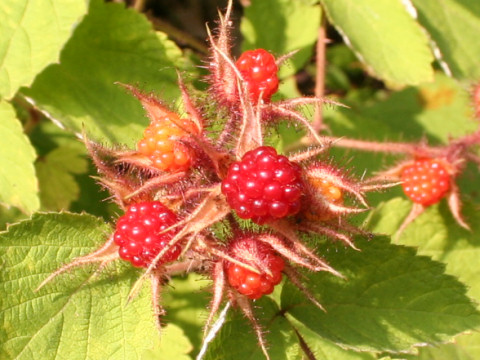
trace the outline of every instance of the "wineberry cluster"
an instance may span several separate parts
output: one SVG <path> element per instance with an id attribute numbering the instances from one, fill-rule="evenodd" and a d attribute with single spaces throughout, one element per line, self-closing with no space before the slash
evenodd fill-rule
<path id="1" fill-rule="evenodd" d="M 305 239 L 324 241 L 325 236 L 354 248 L 353 236 L 365 233 L 347 222 L 347 215 L 366 210 L 365 192 L 384 187 L 383 183 L 365 183 L 352 178 L 342 169 L 325 160 L 326 144 L 300 110 L 303 105 L 324 103 L 324 99 L 304 97 L 276 102 L 271 100 L 278 87 L 278 61 L 267 50 L 259 49 L 245 52 L 235 62 L 230 54 L 230 5 L 227 13 L 221 19 L 217 37 L 210 36 L 212 49 L 206 97 L 195 98 L 180 77 L 179 83 L 185 114 L 181 116 L 166 108 L 160 100 L 129 85 L 124 85 L 143 105 L 150 122 L 135 150 L 111 150 L 88 140 L 87 146 L 100 175 L 99 180 L 111 193 L 113 198 L 126 213 L 117 220 L 115 231 L 103 247 L 61 268 L 46 281 L 74 266 L 94 262 L 103 263 L 120 258 L 146 270 L 134 288 L 147 276 L 152 281 L 153 305 L 160 315 L 159 293 L 161 286 L 173 274 L 180 272 L 197 272 L 213 279 L 213 294 L 206 329 L 210 326 L 222 303 L 227 299 L 238 306 L 252 323 L 264 354 L 268 357 L 262 329 L 255 316 L 250 302 L 271 293 L 284 277 L 295 285 L 317 306 L 321 306 L 302 281 L 301 268 L 314 272 L 323 271 L 340 276 Z M 279 119 L 305 129 L 313 145 L 294 154 L 283 155 L 264 143 L 267 134 L 275 131 Z M 347 206 L 349 198 L 361 208 Z"/>

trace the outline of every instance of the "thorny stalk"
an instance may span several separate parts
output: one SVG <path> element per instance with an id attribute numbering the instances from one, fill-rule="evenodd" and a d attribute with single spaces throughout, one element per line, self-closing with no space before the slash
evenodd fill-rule
<path id="1" fill-rule="evenodd" d="M 325 66 L 326 62 L 325 58 L 326 54 L 326 44 L 328 40 L 326 36 L 326 17 L 322 9 L 321 14 L 320 26 L 318 30 L 318 35 L 316 47 L 316 66 L 315 89 L 315 98 L 323 98 L 324 94 L 325 82 Z M 322 129 L 323 121 L 322 104 L 318 103 L 315 106 L 315 110 L 313 122 L 313 127 L 317 132 Z"/>

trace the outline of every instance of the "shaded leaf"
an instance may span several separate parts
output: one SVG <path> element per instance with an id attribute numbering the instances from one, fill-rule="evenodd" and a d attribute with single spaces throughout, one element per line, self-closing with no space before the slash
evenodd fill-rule
<path id="1" fill-rule="evenodd" d="M 211 296 L 210 291 L 204 289 L 212 284 L 205 277 L 195 274 L 189 274 L 186 278 L 178 277 L 174 277 L 162 295 L 162 303 L 168 311 L 164 318 L 165 323 L 173 323 L 179 326 L 183 331 L 198 352 L 203 338 L 203 327 L 208 315 L 208 308 Z"/>
<path id="2" fill-rule="evenodd" d="M 72 202 L 78 199 L 80 193 L 80 189 L 73 175 L 85 173 L 88 169 L 88 165 L 85 153 L 82 149 L 68 147 L 59 147 L 47 154 L 46 156 L 39 158 L 36 164 L 36 168 L 40 184 L 40 196 L 42 204 L 42 208 L 46 210 L 56 211 L 69 209 Z"/>
<path id="3" fill-rule="evenodd" d="M 250 6 L 246 7 L 241 24 L 241 31 L 244 38 L 242 49 L 246 50 L 258 48 L 263 48 L 271 52 L 277 57 L 295 50 L 300 50 L 280 70 L 280 77 L 285 77 L 294 74 L 310 59 L 314 45 L 317 39 L 321 16 L 321 8 L 310 1 L 300 0 L 293 1 L 285 0 L 264 0 L 260 1 L 253 1 Z"/>
<path id="4" fill-rule="evenodd" d="M 359 352 L 343 349 L 332 342 L 320 336 L 289 315 L 287 318 L 292 324 L 315 357 L 315 360 L 329 360 L 333 359 L 352 360 L 373 360 L 378 358 L 370 353 Z"/>
<path id="5" fill-rule="evenodd" d="M 360 140 L 379 141 L 417 142 L 427 139 L 431 145 L 440 144 L 447 144 L 450 138 L 457 138 L 473 132 L 477 129 L 478 124 L 473 118 L 470 104 L 468 91 L 454 80 L 440 73 L 436 73 L 435 82 L 413 87 L 408 87 L 403 90 L 393 93 L 385 99 L 360 104 L 347 102 L 351 107 L 347 109 L 340 108 L 336 109 L 324 108 L 326 122 L 334 134 Z M 397 158 L 384 153 L 374 153 L 355 151 L 355 167 L 361 176 L 365 168 L 370 173 L 384 169 Z M 345 157 L 345 151 L 334 150 L 333 154 L 338 158 Z M 347 150 L 347 158 L 351 157 L 353 152 Z"/>
<path id="6" fill-rule="evenodd" d="M 148 350 L 144 352 L 141 358 L 143 360 L 169 360 L 173 359 L 178 360 L 186 360 L 193 359 L 187 355 L 192 349 L 192 346 L 189 340 L 185 335 L 181 328 L 171 323 L 162 329 L 162 335 L 160 344 L 156 350 Z"/>
<path id="7" fill-rule="evenodd" d="M 468 334 L 456 337 L 454 343 L 446 344 L 438 346 L 420 348 L 418 356 L 406 356 L 405 359 L 410 360 L 446 360 L 444 359 L 453 360 L 475 360 L 479 358 L 480 354 L 479 344 L 480 342 L 480 334 L 476 333 Z"/>
<path id="8" fill-rule="evenodd" d="M 4 231 L 7 227 L 8 224 L 11 224 L 27 218 L 29 217 L 26 214 L 21 212 L 18 208 L 14 207 L 7 208 L 3 207 L 0 207 L 0 231 Z"/>
<path id="9" fill-rule="evenodd" d="M 323 246 L 318 249 L 335 269 L 345 275 L 347 280 L 343 280 L 326 273 L 314 274 L 308 276 L 308 286 L 327 311 L 322 312 L 307 300 L 291 285 L 287 282 L 282 295 L 282 308 L 317 334 L 341 346 L 362 351 L 379 351 L 402 352 L 413 351 L 413 346 L 420 346 L 426 343 L 435 344 L 451 340 L 453 336 L 480 325 L 480 316 L 471 300 L 466 295 L 465 286 L 453 277 L 444 273 L 444 266 L 425 257 L 416 256 L 414 250 L 407 247 L 389 244 L 387 238 L 377 237 L 369 242 L 360 238 L 355 243 L 361 251 L 336 247 L 332 245 Z"/>
<path id="10" fill-rule="evenodd" d="M 400 0 L 385 2 L 381 2 L 373 0 L 360 0 L 356 1 L 340 0 L 321 0 L 330 20 L 335 26 L 362 61 L 366 64 L 368 69 L 372 74 L 389 83 L 397 85 L 411 85 L 432 80 L 433 74 L 432 66 L 433 56 L 428 44 L 428 39 L 418 24 L 409 14 Z"/>
<path id="11" fill-rule="evenodd" d="M 480 240 L 477 235 L 480 230 L 480 215 L 475 207 L 468 203 L 464 207 L 462 211 L 472 229 L 471 233 L 457 225 L 450 213 L 446 204 L 442 202 L 439 206 L 431 206 L 411 224 L 407 227 L 398 240 L 399 243 L 416 247 L 420 254 L 429 256 L 446 264 L 446 272 L 456 276 L 469 287 L 468 294 L 480 303 L 480 265 L 478 261 L 480 254 Z M 479 344 L 479 335 L 476 333 L 457 337 L 454 344 L 442 345 L 438 347 L 421 349 L 419 359 L 477 359 L 480 355 Z M 409 200 L 401 199 L 394 199 L 385 203 L 373 212 L 369 224 L 371 229 L 388 233 L 396 232 L 398 222 L 402 221 L 410 204 Z"/>
<path id="12" fill-rule="evenodd" d="M 31 84 L 37 74 L 48 65 L 58 60 L 60 51 L 70 36 L 74 28 L 87 11 L 87 1 L 69 0 L 35 1 L 23 0 L 3 0 L 0 5 L 0 97 L 10 98 L 16 93 L 19 87 Z"/>
<path id="13" fill-rule="evenodd" d="M 40 193 L 43 209 L 54 210 L 68 209 L 73 212 L 79 213 L 85 211 L 93 215 L 102 216 L 108 221 L 119 213 L 118 206 L 111 201 L 105 201 L 111 195 L 99 186 L 91 176 L 99 175 L 88 157 L 84 143 L 70 133 L 60 128 L 47 119 L 43 118 L 36 125 L 29 135 L 33 145 L 37 151 L 39 157 L 35 167 L 43 169 L 39 171 Z M 63 187 L 55 189 L 54 182 L 58 185 L 65 184 Z M 60 179 L 50 179 L 54 174 Z M 62 154 L 63 150 L 69 154 Z M 64 186 L 70 184 L 71 188 Z"/>
<path id="14" fill-rule="evenodd" d="M 0 102 L 0 133 L 2 137 L 2 142 L 0 148 L 0 202 L 8 206 L 15 206 L 27 213 L 31 213 L 39 208 L 38 186 L 33 163 L 36 157 L 35 151 L 31 145 L 29 140 L 25 135 L 22 127 L 11 105 L 5 102 Z"/>
<path id="15" fill-rule="evenodd" d="M 137 99 L 115 83 L 139 84 L 142 89 L 148 91 L 156 89 L 168 104 L 179 96 L 175 66 L 175 61 L 181 54 L 177 47 L 162 34 L 155 33 L 150 23 L 141 15 L 130 9 L 125 9 L 122 4 L 104 3 L 98 0 L 92 0 L 89 13 L 77 28 L 61 54 L 60 64 L 52 65 L 39 75 L 30 89 L 22 89 L 23 93 L 50 117 L 59 121 L 70 130 L 80 132 L 84 129 L 89 137 L 102 142 L 127 144 L 131 146 L 139 140 L 148 121 Z"/>
<path id="16" fill-rule="evenodd" d="M 209 345 L 208 350 L 204 358 L 206 360 L 223 360 L 236 359 L 264 360 L 265 358 L 259 345 L 254 332 L 248 320 L 244 317 L 239 309 L 230 309 L 228 319 L 214 339 Z M 302 352 L 298 343 L 298 339 L 286 319 L 278 313 L 279 311 L 278 306 L 270 299 L 264 298 L 255 302 L 254 310 L 259 322 L 263 325 L 265 330 L 268 330 L 265 334 L 267 341 L 268 351 L 271 359 L 286 360 L 301 359 Z"/>

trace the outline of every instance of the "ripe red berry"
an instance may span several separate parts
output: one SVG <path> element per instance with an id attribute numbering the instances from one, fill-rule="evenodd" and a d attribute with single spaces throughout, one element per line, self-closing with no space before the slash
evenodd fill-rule
<path id="1" fill-rule="evenodd" d="M 242 262 L 255 267 L 255 262 L 261 262 L 264 268 L 269 269 L 271 274 L 263 273 L 259 274 L 249 270 L 239 264 L 228 262 L 225 266 L 229 284 L 233 287 L 240 293 L 252 299 L 257 299 L 264 295 L 272 293 L 275 285 L 279 284 L 282 279 L 282 271 L 285 267 L 285 263 L 283 259 L 275 253 L 273 249 L 268 245 L 260 242 L 253 237 L 244 237 L 233 241 L 230 245 L 230 253 L 232 257 L 237 259 Z"/>
<path id="2" fill-rule="evenodd" d="M 174 230 L 163 232 L 178 221 L 176 214 L 161 203 L 157 201 L 151 201 L 131 205 L 127 210 L 125 214 L 118 219 L 114 236 L 114 242 L 121 247 L 119 249 L 119 254 L 121 258 L 132 263 L 135 267 L 147 267 L 151 262 L 176 234 Z M 181 252 L 181 248 L 177 243 L 169 250 L 164 255 L 157 264 L 161 264 L 173 261 L 177 259 Z"/>
<path id="3" fill-rule="evenodd" d="M 405 167 L 401 175 L 402 185 L 405 194 L 414 202 L 426 206 L 434 204 L 440 201 L 449 190 L 450 186 L 451 177 L 444 165 L 439 159 L 418 159 L 412 164 Z"/>
<path id="4" fill-rule="evenodd" d="M 262 224 L 268 221 L 295 214 L 299 211 L 304 188 L 301 178 L 301 167 L 289 161 L 287 157 L 277 154 L 275 148 L 264 146 L 246 153 L 240 161 L 235 162 L 229 167 L 226 178 L 222 181 L 222 191 L 225 195 L 229 204 L 236 212 L 240 218 L 249 219 L 257 223 Z"/>
<path id="5" fill-rule="evenodd" d="M 269 102 L 271 97 L 278 89 L 279 80 L 277 75 L 278 69 L 273 55 L 263 49 L 257 49 L 244 52 L 236 62 L 236 66 L 247 84 L 248 91 L 253 101 L 257 103 L 260 98 L 265 102 Z"/>
<path id="6" fill-rule="evenodd" d="M 137 147 L 139 152 L 149 157 L 152 162 L 153 166 L 161 170 L 170 172 L 186 170 L 190 167 L 193 159 L 193 155 L 192 151 L 179 141 L 183 137 L 189 132 L 194 133 L 198 132 L 195 125 L 190 121 L 186 119 L 181 119 L 176 113 L 166 113 L 164 116 L 151 123 L 145 130 L 143 139 L 139 141 Z"/>

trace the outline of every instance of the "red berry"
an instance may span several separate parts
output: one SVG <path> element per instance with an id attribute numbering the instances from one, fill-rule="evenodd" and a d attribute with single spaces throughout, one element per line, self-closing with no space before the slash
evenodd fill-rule
<path id="1" fill-rule="evenodd" d="M 440 201 L 449 190 L 450 186 L 451 177 L 444 165 L 440 160 L 434 159 L 418 159 L 412 164 L 405 167 L 401 175 L 402 185 L 405 194 L 414 202 L 426 206 L 434 204 Z"/>
<path id="2" fill-rule="evenodd" d="M 189 132 L 198 134 L 198 130 L 192 122 L 186 119 L 181 119 L 177 114 L 169 112 L 152 122 L 145 130 L 143 139 L 139 141 L 137 147 L 139 152 L 149 157 L 152 162 L 153 166 L 161 170 L 170 172 L 186 170 L 190 167 L 193 159 L 193 155 L 192 151 L 179 141 L 183 137 Z M 181 127 L 177 126 L 178 123 Z"/>
<path id="3" fill-rule="evenodd" d="M 248 91 L 253 101 L 258 102 L 261 95 L 262 101 L 269 102 L 271 97 L 278 89 L 279 80 L 277 76 L 278 68 L 273 55 L 263 49 L 257 49 L 244 52 L 236 62 L 236 66 L 247 84 Z"/>
<path id="4" fill-rule="evenodd" d="M 291 162 L 285 156 L 277 154 L 275 148 L 264 146 L 248 152 L 243 157 L 241 161 L 234 162 L 228 170 L 226 178 L 222 181 L 222 191 L 225 195 L 229 204 L 236 212 L 240 218 L 249 219 L 257 223 L 262 224 L 267 221 L 285 217 L 297 213 L 300 208 L 300 201 L 303 194 L 303 184 L 301 178 L 301 169 L 298 165 Z"/>
<path id="5" fill-rule="evenodd" d="M 147 267 L 150 263 L 169 242 L 176 235 L 174 230 L 164 232 L 164 230 L 173 225 L 178 221 L 176 214 L 161 203 L 157 201 L 150 201 L 131 205 L 127 210 L 125 214 L 118 219 L 114 236 L 114 242 L 121 247 L 119 249 L 119 254 L 122 259 L 129 261 L 136 267 Z M 182 249 L 177 243 L 169 250 L 164 255 L 159 261 L 158 265 L 176 260 L 179 256 Z"/>
<path id="6" fill-rule="evenodd" d="M 253 237 L 249 236 L 236 239 L 230 245 L 230 255 L 241 262 L 255 267 L 255 262 L 260 263 L 271 272 L 271 275 L 264 273 L 259 274 L 249 270 L 239 264 L 228 262 L 225 266 L 229 284 L 240 293 L 252 299 L 257 299 L 264 295 L 272 293 L 275 285 L 279 284 L 282 279 L 282 271 L 285 266 L 284 260 L 274 252 L 270 246 L 259 241 Z"/>

